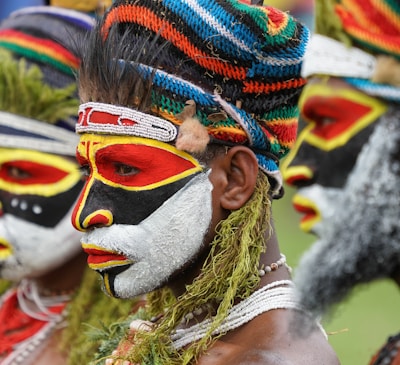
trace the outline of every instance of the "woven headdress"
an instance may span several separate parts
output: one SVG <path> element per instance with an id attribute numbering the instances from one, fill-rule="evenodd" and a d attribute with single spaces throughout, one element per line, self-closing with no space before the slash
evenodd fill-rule
<path id="1" fill-rule="evenodd" d="M 82 37 L 94 26 L 94 19 L 88 15 L 72 10 L 49 6 L 26 7 L 13 13 L 0 24 L 0 60 L 1 64 L 0 77 L 0 145 L 4 147 L 36 149 L 45 152 L 71 155 L 75 155 L 76 137 L 74 131 L 79 103 L 76 84 L 76 73 L 80 63 L 77 53 L 77 40 Z"/>
<path id="2" fill-rule="evenodd" d="M 368 94 L 399 103 L 400 99 L 400 5 L 397 1 L 385 0 L 380 1 L 362 0 L 316 0 L 315 31 L 307 50 L 302 72 L 304 77 L 320 74 L 342 77 L 350 84 Z"/>
<path id="3" fill-rule="evenodd" d="M 84 68 L 80 74 L 81 100 L 86 103 L 80 107 L 80 120 L 77 126 L 77 133 L 92 132 L 136 135 L 176 144 L 177 148 L 192 152 L 202 152 L 210 142 L 231 146 L 239 144 L 251 147 L 257 155 L 260 168 L 273 179 L 275 195 L 280 190 L 282 182 L 278 167 L 279 159 L 286 155 L 295 141 L 298 115 L 297 100 L 305 81 L 300 75 L 302 59 L 309 34 L 307 29 L 288 14 L 270 7 L 252 6 L 236 0 L 127 0 L 114 2 L 97 29 L 98 43 L 90 45 Z M 125 82 L 133 74 L 139 74 L 151 84 L 151 99 L 146 108 L 138 102 L 134 92 L 142 88 Z M 106 79 L 109 73 L 114 73 L 114 80 Z M 127 97 L 122 101 L 121 94 Z M 103 57 L 103 64 L 98 60 Z"/>

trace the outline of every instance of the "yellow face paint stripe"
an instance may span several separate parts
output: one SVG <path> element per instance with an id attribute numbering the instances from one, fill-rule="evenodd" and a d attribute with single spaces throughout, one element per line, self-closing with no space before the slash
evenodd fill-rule
<path id="1" fill-rule="evenodd" d="M 112 213 L 108 210 L 102 209 L 98 210 L 97 210 L 86 217 L 82 224 L 84 228 L 87 228 L 90 224 L 90 222 L 95 216 L 99 215 L 103 216 L 107 219 L 108 223 L 107 225 L 111 225 L 113 222 L 113 217 Z"/>
<path id="2" fill-rule="evenodd" d="M 24 185 L 13 182 L 10 182 L 0 179 L 0 190 L 11 191 L 16 194 L 28 194 L 49 197 L 56 195 L 69 190 L 72 187 L 81 179 L 81 174 L 76 163 L 59 156 L 49 154 L 36 151 L 15 149 L 6 149 L 0 148 L 0 165 L 6 162 L 21 160 L 29 161 L 43 165 L 54 167 L 66 173 L 67 175 L 59 181 L 54 183 L 46 184 L 45 183 L 46 189 L 44 189 L 44 184 L 34 184 Z"/>
<path id="3" fill-rule="evenodd" d="M 77 203 L 76 204 L 72 217 L 73 226 L 78 230 L 84 233 L 85 229 L 81 224 L 80 225 L 79 219 L 86 204 L 87 198 L 91 189 L 92 184 L 93 185 L 94 181 L 93 179 L 89 179 L 86 184 L 82 190 Z M 94 247 L 89 247 L 88 245 L 88 248 L 96 248 Z M 81 245 L 85 248 L 83 244 Z"/>
<path id="4" fill-rule="evenodd" d="M 294 167 L 289 167 L 285 169 L 282 173 L 283 179 L 286 181 L 290 182 L 290 181 L 293 177 L 300 176 L 305 178 L 309 180 L 313 177 L 313 173 L 311 169 L 306 166 L 292 166 Z"/>
<path id="5" fill-rule="evenodd" d="M 109 280 L 109 274 L 104 272 L 103 277 L 104 288 L 106 292 L 109 296 L 114 297 L 113 293 L 112 293 Z"/>
<path id="6" fill-rule="evenodd" d="M 92 263 L 88 264 L 89 267 L 94 270 L 102 269 L 107 268 L 111 266 L 120 266 L 134 263 L 130 260 L 111 260 L 113 261 L 108 261 L 105 263 L 100 263 L 96 264 Z"/>
<path id="7" fill-rule="evenodd" d="M 302 144 L 304 140 L 310 132 L 310 131 L 314 126 L 315 125 L 307 124 L 302 130 L 298 137 L 297 136 L 296 142 L 292 149 L 289 153 L 283 160 L 281 164 L 281 170 L 283 174 L 285 174 L 288 167 L 291 163 L 297 154 L 301 144 Z"/>
<path id="8" fill-rule="evenodd" d="M 305 232 L 308 233 L 310 233 L 312 229 L 315 225 L 316 224 L 321 221 L 321 217 L 317 216 L 311 219 L 303 220 L 302 220 L 299 225 L 300 229 Z"/>
<path id="9" fill-rule="evenodd" d="M 0 260 L 4 260 L 6 259 L 13 254 L 12 246 L 10 245 L 8 241 L 3 238 L 0 238 L 0 243 L 3 247 L 0 250 Z"/>

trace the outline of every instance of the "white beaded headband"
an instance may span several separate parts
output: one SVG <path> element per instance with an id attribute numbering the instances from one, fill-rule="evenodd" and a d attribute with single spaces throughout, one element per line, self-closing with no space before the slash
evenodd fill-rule
<path id="1" fill-rule="evenodd" d="M 76 146 L 79 140 L 78 136 L 72 131 L 47 123 L 6 112 L 0 111 L 0 146 L 8 148 L 19 148 L 30 149 L 48 153 L 52 153 L 70 156 L 75 156 Z"/>
<path id="2" fill-rule="evenodd" d="M 89 102 L 80 105 L 79 110 L 79 117 L 76 129 L 76 133 L 101 133 L 119 135 L 130 135 L 153 139 L 165 142 L 171 142 L 176 139 L 178 131 L 175 125 L 161 118 L 125 107 L 93 102 Z"/>
<path id="3" fill-rule="evenodd" d="M 331 38 L 318 34 L 314 34 L 311 38 L 306 51 L 302 67 L 302 76 L 306 78 L 312 75 L 321 74 L 342 77 L 352 77 L 370 80 L 375 72 L 376 62 L 376 58 L 370 54 L 365 52 L 360 49 L 352 47 L 348 47 L 342 43 Z"/>

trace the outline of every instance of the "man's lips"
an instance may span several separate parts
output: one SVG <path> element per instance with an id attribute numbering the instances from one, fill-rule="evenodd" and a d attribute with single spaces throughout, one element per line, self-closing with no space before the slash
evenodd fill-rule
<path id="1" fill-rule="evenodd" d="M 109 250 L 103 249 L 103 248 L 93 244 L 82 243 L 83 250 L 87 253 L 88 257 L 88 265 L 91 269 L 100 271 L 104 270 L 118 266 L 129 265 L 134 262 L 125 256 L 116 252 Z"/>
<path id="2" fill-rule="evenodd" d="M 306 232 L 310 232 L 312 228 L 315 224 L 321 220 L 321 215 L 316 205 L 310 200 L 300 195 L 295 195 L 292 202 L 294 207 L 297 211 L 303 215 L 300 222 L 300 228 Z"/>

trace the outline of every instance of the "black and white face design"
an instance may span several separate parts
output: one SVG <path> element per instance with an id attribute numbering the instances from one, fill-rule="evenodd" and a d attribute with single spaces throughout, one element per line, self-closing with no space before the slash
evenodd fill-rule
<path id="1" fill-rule="evenodd" d="M 102 276 L 105 290 L 109 295 L 124 298 L 129 298 L 150 292 L 162 286 L 174 274 L 191 263 L 202 249 L 204 238 L 210 226 L 212 215 L 212 186 L 207 173 L 201 173 L 188 182 L 185 186 L 165 202 L 149 216 L 136 225 L 114 224 L 109 227 L 97 228 L 85 234 L 82 239 L 83 248 L 89 255 L 88 263 L 90 267 L 98 271 Z"/>
<path id="2" fill-rule="evenodd" d="M 65 263 L 80 251 L 79 241 L 81 233 L 75 231 L 70 221 L 70 217 L 73 205 L 83 185 L 77 164 L 63 157 L 35 151 L 18 149 L 0 149 L 0 278 L 16 281 L 29 277 L 38 277 Z"/>
<path id="3" fill-rule="evenodd" d="M 150 292 L 162 286 L 176 273 L 191 264 L 201 250 L 212 219 L 212 184 L 209 179 L 210 171 L 205 171 L 199 162 L 189 154 L 169 144 L 155 140 L 139 137 L 84 134 L 78 147 L 78 159 L 83 168 L 88 169 L 87 181 L 75 208 L 72 218 L 74 226 L 85 233 L 81 241 L 83 248 L 88 255 L 88 266 L 101 274 L 106 292 L 112 296 L 128 298 Z"/>
<path id="4" fill-rule="evenodd" d="M 318 241 L 303 255 L 295 272 L 295 280 L 302 303 L 317 316 L 324 314 L 333 305 L 344 299 L 353 288 L 359 284 L 370 282 L 377 279 L 390 277 L 400 270 L 400 227 L 399 222 L 400 210 L 400 132 L 398 125 L 400 118 L 400 109 L 392 107 L 380 120 L 369 140 L 362 149 L 354 169 L 336 203 L 335 211 L 328 224 L 324 225 Z"/>

